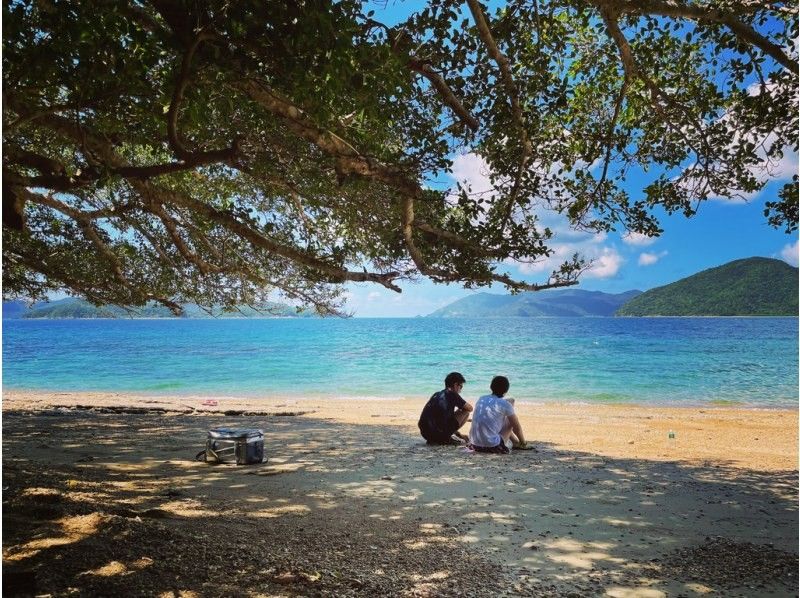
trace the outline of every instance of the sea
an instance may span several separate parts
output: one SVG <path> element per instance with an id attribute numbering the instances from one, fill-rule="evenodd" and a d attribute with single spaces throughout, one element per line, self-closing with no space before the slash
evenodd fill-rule
<path id="1" fill-rule="evenodd" d="M 310 319 L 4 320 L 2 324 L 2 388 L 53 391 L 105 391 L 214 397 L 309 397 L 330 400 L 354 398 L 381 400 L 400 397 L 425 399 L 443 386 L 443 378 L 451 371 L 461 372 L 468 379 L 462 395 L 469 400 L 487 393 L 492 376 L 505 375 L 512 381 L 509 395 L 522 402 L 609 403 L 688 406 L 723 405 L 771 408 L 798 408 L 798 318 L 620 318 L 386 319 Z"/>

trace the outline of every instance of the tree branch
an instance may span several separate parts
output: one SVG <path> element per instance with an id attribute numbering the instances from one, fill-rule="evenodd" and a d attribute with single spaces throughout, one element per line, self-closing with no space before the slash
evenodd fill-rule
<path id="1" fill-rule="evenodd" d="M 414 212 L 414 201 L 412 197 L 406 196 L 403 201 L 402 222 L 402 231 L 405 244 L 414 263 L 420 272 L 425 275 L 443 280 L 453 280 L 455 275 L 443 270 L 429 267 L 414 241 L 413 236 Z"/>
<path id="2" fill-rule="evenodd" d="M 600 0 L 594 3 L 601 9 L 607 8 L 621 14 L 656 15 L 661 16 L 685 18 L 705 23 L 713 23 L 727 26 L 740 39 L 760 49 L 788 70 L 796 74 L 798 73 L 798 62 L 787 55 L 784 50 L 759 33 L 749 25 L 737 19 L 735 15 L 710 6 L 683 4 L 679 4 L 674 1 L 652 0 Z"/>
<path id="3" fill-rule="evenodd" d="M 614 111 L 610 122 L 606 140 L 606 152 L 604 160 L 603 172 L 595 187 L 594 195 L 596 194 L 606 179 L 610 162 L 613 144 L 612 139 L 621 108 L 625 98 L 630 82 L 630 74 L 626 68 L 624 71 L 624 79 L 614 107 Z"/>
<path id="4" fill-rule="evenodd" d="M 25 194 L 27 201 L 47 206 L 60 212 L 75 221 L 81 229 L 86 237 L 96 248 L 100 254 L 104 257 L 111 267 L 113 275 L 121 285 L 134 295 L 142 295 L 140 291 L 130 282 L 124 272 L 117 256 L 105 243 L 101 238 L 90 219 L 81 211 L 75 209 L 52 197 L 33 193 L 24 189 L 20 191 Z M 148 292 L 143 294 L 145 299 L 152 299 L 166 306 L 176 315 L 180 316 L 183 311 L 180 305 L 166 298 Z"/>
<path id="5" fill-rule="evenodd" d="M 204 152 L 190 152 L 185 146 L 180 138 L 177 128 L 180 105 L 183 99 L 185 91 L 190 79 L 191 64 L 195 53 L 202 43 L 216 38 L 216 36 L 206 31 L 199 31 L 183 56 L 181 67 L 171 101 L 167 116 L 167 126 L 169 143 L 178 158 L 186 163 L 190 163 L 194 166 L 202 164 L 221 162 L 233 159 L 238 153 L 238 144 L 236 140 L 229 148 Z"/>
<path id="6" fill-rule="evenodd" d="M 180 106 L 180 104 L 183 99 L 185 90 L 188 85 L 190 76 L 191 65 L 194 55 L 200 44 L 214 37 L 207 32 L 199 31 L 189 47 L 184 54 L 180 69 L 167 115 L 167 126 L 169 143 L 178 158 L 185 159 L 191 154 L 185 147 L 179 136 L 177 129 L 177 123 Z"/>
<path id="7" fill-rule="evenodd" d="M 396 272 L 380 273 L 352 272 L 327 263 L 309 254 L 292 247 L 285 246 L 270 240 L 229 214 L 198 200 L 165 189 L 161 189 L 145 181 L 138 179 L 133 179 L 128 181 L 134 189 L 149 201 L 164 203 L 163 197 L 169 197 L 168 203 L 174 203 L 187 207 L 224 226 L 256 246 L 325 274 L 334 282 L 354 281 L 359 282 L 376 282 L 396 292 L 402 292 L 392 281 L 400 275 Z M 77 142 L 84 141 L 90 149 L 112 168 L 123 168 L 127 166 L 124 161 L 107 142 L 86 131 L 74 123 L 60 117 L 46 117 L 48 125 L 53 129 Z"/>
<path id="8" fill-rule="evenodd" d="M 462 102 L 457 98 L 441 75 L 433 69 L 429 62 L 420 59 L 413 55 L 404 56 L 401 46 L 401 41 L 408 38 L 405 30 L 401 29 L 397 34 L 391 44 L 391 51 L 402 60 L 407 58 L 406 66 L 411 70 L 421 75 L 430 81 L 435 90 L 439 93 L 445 103 L 465 125 L 475 132 L 480 127 L 477 120 L 464 106 Z M 384 24 L 366 17 L 365 25 L 369 28 L 377 27 L 383 29 L 387 35 L 387 38 L 391 36 L 392 30 Z"/>
<path id="9" fill-rule="evenodd" d="M 162 205 L 154 201 L 148 207 L 161 221 L 179 252 L 187 261 L 195 265 L 202 275 L 206 275 L 210 273 L 218 273 L 223 271 L 223 268 L 210 263 L 204 260 L 187 246 L 177 229 L 177 224 L 173 218 L 169 215 Z"/>
<path id="10" fill-rule="evenodd" d="M 486 258 L 500 257 L 500 252 L 496 251 L 492 252 L 480 247 L 458 235 L 449 231 L 435 227 L 425 222 L 414 219 L 412 226 L 421 231 L 433 235 L 450 243 L 451 245 L 462 248 L 476 255 Z"/>
<path id="11" fill-rule="evenodd" d="M 7 255 L 11 260 L 17 260 L 30 270 L 45 276 L 49 279 L 60 282 L 65 287 L 81 293 L 91 301 L 98 305 L 111 304 L 115 302 L 113 298 L 109 297 L 104 297 L 93 289 L 88 288 L 79 281 L 68 276 L 63 270 L 56 268 L 51 268 L 47 263 L 47 257 L 37 256 L 31 256 L 21 253 L 17 249 Z"/>
<path id="12" fill-rule="evenodd" d="M 413 239 L 413 200 L 423 194 L 420 185 L 396 167 L 388 166 L 361 154 L 350 144 L 334 133 L 318 127 L 298 108 L 272 91 L 249 79 L 234 85 L 254 101 L 285 122 L 290 129 L 336 159 L 337 167 L 343 171 L 382 182 L 397 191 L 404 202 L 403 213 L 403 237 L 412 259 L 422 274 L 444 281 L 456 281 L 465 279 L 457 273 L 430 267 L 426 262 Z M 393 281 L 402 275 L 398 272 L 376 273 L 348 271 L 302 250 L 275 242 L 228 213 L 183 194 L 156 186 L 143 178 L 127 177 L 127 182 L 146 200 L 142 206 L 146 210 L 149 202 L 182 206 L 224 227 L 254 246 L 323 274 L 331 282 L 375 282 L 400 293 L 400 289 Z M 130 173 L 131 166 L 119 156 L 109 142 L 90 132 L 76 122 L 54 115 L 40 117 L 44 125 L 81 145 L 111 171 L 117 173 Z M 468 247 L 466 240 L 455 241 L 456 235 L 443 235 L 457 246 Z M 479 253 L 480 249 L 473 246 L 469 250 Z M 32 181 L 15 182 L 26 185 Z"/>
<path id="13" fill-rule="evenodd" d="M 554 282 L 549 282 L 545 284 L 531 284 L 513 280 L 507 274 L 494 274 L 490 277 L 493 281 L 500 282 L 508 287 L 516 290 L 537 291 L 553 288 L 559 288 L 577 285 L 578 281 L 573 279 L 567 280 L 558 280 Z"/>
<path id="14" fill-rule="evenodd" d="M 64 165 L 57 161 L 42 155 L 30 151 L 24 150 L 9 143 L 3 143 L 4 154 L 5 161 L 9 164 L 16 164 L 28 168 L 32 168 L 49 175 L 58 176 L 64 176 L 66 171 Z"/>
<path id="15" fill-rule="evenodd" d="M 225 227 L 255 246 L 266 250 L 273 254 L 286 258 L 295 263 L 317 271 L 327 276 L 331 282 L 353 281 L 358 282 L 376 282 L 392 290 L 400 292 L 399 288 L 392 281 L 400 275 L 396 272 L 376 273 L 349 271 L 325 262 L 316 257 L 295 248 L 279 244 L 246 225 L 229 213 L 188 196 L 141 181 L 132 181 L 131 186 L 148 201 L 160 203 L 168 203 L 183 206 Z"/>
<path id="16" fill-rule="evenodd" d="M 146 240 L 156 253 L 163 264 L 167 267 L 172 269 L 176 269 L 176 264 L 161 246 L 157 239 L 143 226 L 134 220 L 124 215 L 120 219 L 135 230 Z"/>
<path id="17" fill-rule="evenodd" d="M 422 189 L 416 180 L 408 178 L 405 173 L 395 167 L 388 166 L 358 152 L 353 146 L 331 131 L 320 128 L 308 118 L 304 112 L 276 92 L 265 87 L 250 78 L 246 80 L 234 83 L 234 87 L 247 94 L 251 99 L 274 115 L 280 117 L 293 132 L 315 145 L 328 154 L 336 159 L 337 171 L 346 174 L 352 174 L 381 181 L 401 192 L 401 194 L 416 198 L 422 194 Z"/>
<path id="18" fill-rule="evenodd" d="M 430 81 L 433 87 L 440 95 L 445 104 L 452 110 L 461 121 L 474 131 L 478 130 L 479 124 L 476 118 L 465 108 L 461 102 L 455 95 L 440 74 L 434 70 L 430 64 L 411 56 L 407 63 L 408 68 L 418 73 Z"/>
<path id="19" fill-rule="evenodd" d="M 661 117 L 664 124 L 682 136 L 688 146 L 697 156 L 701 155 L 692 142 L 680 128 L 674 126 L 669 116 L 658 102 L 656 98 L 661 98 L 669 105 L 675 107 L 676 102 L 639 68 L 635 60 L 629 43 L 622 32 L 617 21 L 617 15 L 608 9 L 601 9 L 601 15 L 610 36 L 617 46 L 623 65 L 624 72 L 627 79 L 638 78 L 645 84 L 650 93 L 650 103 Z M 707 142 L 702 133 L 702 124 L 696 124 L 700 136 L 700 140 L 707 149 Z M 686 113 L 688 118 L 693 118 L 683 106 L 677 105 L 677 108 Z"/>
<path id="20" fill-rule="evenodd" d="M 513 118 L 517 127 L 522 146 L 522 150 L 512 190 L 501 225 L 503 229 L 511 217 L 521 185 L 522 178 L 527 167 L 533 149 L 529 139 L 522 109 L 519 98 L 519 91 L 511 73 L 510 60 L 501 52 L 494 39 L 479 0 L 466 0 L 475 21 L 480 36 L 490 55 L 497 64 L 500 70 L 502 80 L 510 99 Z"/>

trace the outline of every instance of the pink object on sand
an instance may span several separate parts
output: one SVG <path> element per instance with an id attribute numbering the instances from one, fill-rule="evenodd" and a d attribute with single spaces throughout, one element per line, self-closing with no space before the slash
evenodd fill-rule
<path id="1" fill-rule="evenodd" d="M 218 405 L 218 401 L 210 399 L 209 399 L 202 401 L 201 405 L 210 406 L 216 406 Z"/>

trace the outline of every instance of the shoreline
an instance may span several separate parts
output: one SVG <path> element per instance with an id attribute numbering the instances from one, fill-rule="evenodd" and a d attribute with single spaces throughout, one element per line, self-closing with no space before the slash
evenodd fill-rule
<path id="1" fill-rule="evenodd" d="M 770 471 L 796 470 L 798 466 L 798 410 L 783 408 L 755 408 L 736 405 L 670 406 L 620 404 L 556 403 L 527 403 L 521 400 L 517 405 L 517 413 L 529 440 L 566 450 L 590 451 L 603 456 L 618 458 L 644 458 L 659 461 L 724 464 L 731 467 Z M 287 397 L 229 397 L 159 393 L 147 394 L 116 392 L 50 392 L 9 390 L 3 392 L 2 412 L 82 409 L 87 411 L 104 409 L 125 413 L 159 413 L 219 418 L 269 416 L 287 413 L 352 425 L 385 425 L 404 429 L 410 439 L 419 437 L 416 422 L 426 399 Z"/>
<path id="2" fill-rule="evenodd" d="M 36 397 L 51 396 L 127 397 L 133 400 L 142 400 L 161 399 L 179 401 L 214 399 L 228 401 L 254 403 L 269 401 L 320 401 L 343 402 L 389 402 L 424 401 L 424 393 L 412 396 L 408 395 L 394 395 L 390 396 L 368 395 L 316 394 L 305 392 L 287 394 L 278 392 L 266 393 L 261 391 L 243 392 L 236 394 L 224 394 L 212 391 L 182 391 L 167 389 L 141 390 L 92 389 L 74 390 L 20 387 L 3 387 L 3 397 L 23 395 Z M 732 409 L 750 411 L 773 411 L 800 412 L 800 403 L 772 404 L 760 404 L 724 399 L 701 402 L 666 402 L 626 400 L 612 400 L 594 401 L 580 398 L 567 400 L 549 399 L 522 399 L 515 397 L 517 405 L 523 405 L 533 407 L 628 407 L 646 409 Z M 466 400 L 475 402 L 476 397 L 465 396 Z"/>
<path id="3" fill-rule="evenodd" d="M 480 319 L 490 319 L 494 320 L 511 319 L 619 319 L 655 319 L 672 318 L 676 319 L 689 318 L 725 319 L 736 318 L 780 318 L 784 319 L 793 318 L 800 318 L 799 314 L 774 314 L 764 315 L 760 314 L 740 315 L 648 315 L 644 316 L 626 315 L 613 315 L 609 316 L 595 315 L 569 316 L 457 316 L 434 316 L 430 315 L 402 316 L 354 316 L 342 319 L 407 320 L 424 319 L 459 320 Z M 217 320 L 317 320 L 334 319 L 334 317 L 316 316 L 217 316 L 199 317 L 153 316 L 151 317 L 8 317 L 2 321 L 13 320 L 44 321 L 67 320 L 71 321 L 80 320 L 155 320 L 178 321 Z"/>

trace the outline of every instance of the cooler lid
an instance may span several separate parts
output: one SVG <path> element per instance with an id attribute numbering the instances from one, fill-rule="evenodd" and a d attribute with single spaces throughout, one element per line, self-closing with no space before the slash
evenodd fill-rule
<path id="1" fill-rule="evenodd" d="M 236 439 L 258 437 L 263 436 L 263 431 L 260 429 L 244 429 L 224 428 L 208 429 L 208 434 L 209 438 L 218 439 Z"/>

